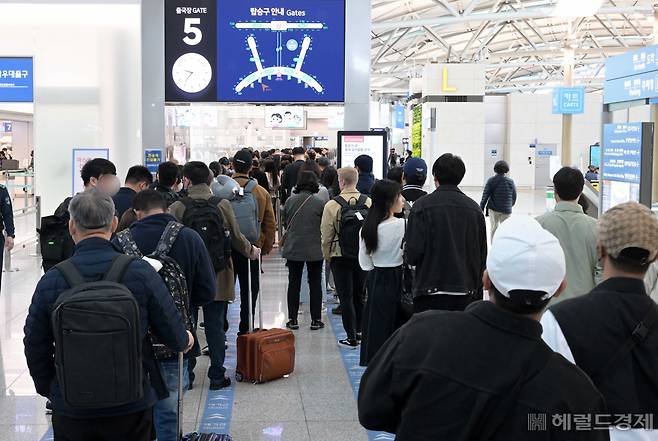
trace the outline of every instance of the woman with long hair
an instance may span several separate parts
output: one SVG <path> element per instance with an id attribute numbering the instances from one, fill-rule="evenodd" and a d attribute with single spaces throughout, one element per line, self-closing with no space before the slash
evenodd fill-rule
<path id="1" fill-rule="evenodd" d="M 402 285 L 402 244 L 405 231 L 405 220 L 394 216 L 403 211 L 404 205 L 400 184 L 389 180 L 381 180 L 375 182 L 371 190 L 372 205 L 363 224 L 360 236 L 359 261 L 361 268 L 366 271 L 370 271 L 366 285 L 367 297 L 363 322 L 363 334 L 361 346 L 360 364 L 365 367 L 384 343 L 395 331 L 401 322 L 401 311 L 400 300 Z"/>
<path id="2" fill-rule="evenodd" d="M 308 269 L 308 282 L 310 294 L 311 330 L 318 330 L 323 328 L 324 324 L 321 320 L 322 298 L 322 270 L 324 262 L 321 245 L 321 223 L 325 201 L 318 196 L 319 184 L 319 179 L 313 172 L 301 171 L 299 175 L 297 185 L 283 207 L 282 214 L 282 220 L 287 231 L 282 238 L 282 257 L 286 259 L 289 272 L 289 279 L 287 295 L 289 320 L 286 324 L 287 328 L 294 330 L 299 329 L 298 316 L 302 278 L 304 267 Z"/>

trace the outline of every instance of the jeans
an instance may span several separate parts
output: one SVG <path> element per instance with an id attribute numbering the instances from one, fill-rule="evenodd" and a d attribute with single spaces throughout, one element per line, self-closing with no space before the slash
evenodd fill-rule
<path id="1" fill-rule="evenodd" d="M 288 309 L 289 320 L 297 320 L 299 309 L 302 278 L 304 266 L 308 267 L 308 280 L 310 296 L 310 308 L 312 320 L 321 320 L 322 296 L 322 267 L 325 261 L 312 261 L 308 262 L 287 260 L 287 264 L 289 271 L 289 279 L 287 295 Z"/>
<path id="2" fill-rule="evenodd" d="M 161 372 L 169 393 L 169 397 L 157 402 L 153 410 L 153 419 L 158 441 L 178 441 L 177 427 L 178 409 L 178 384 L 179 380 L 178 365 L 178 359 L 174 360 L 167 360 L 159 362 Z M 188 387 L 188 361 L 186 358 L 183 365 L 183 391 L 186 391 Z"/>
<path id="3" fill-rule="evenodd" d="M 228 307 L 228 302 L 224 301 L 214 301 L 207 305 L 203 306 L 205 328 L 205 332 L 211 363 L 208 374 L 208 378 L 212 381 L 220 381 L 224 379 L 226 370 L 224 367 L 225 355 L 225 329 L 224 324 Z M 193 371 L 197 361 L 193 358 L 190 362 L 190 370 Z M 194 309 L 194 313 L 196 322 L 198 322 L 198 309 Z"/>
<path id="4" fill-rule="evenodd" d="M 240 289 L 240 315 L 239 334 L 247 333 L 249 329 L 249 284 L 249 274 L 251 274 L 251 283 L 253 299 L 252 300 L 252 309 L 251 313 L 252 319 L 254 314 L 259 291 L 259 266 L 258 261 L 250 259 L 237 252 L 233 251 L 232 258 L 234 266 L 235 276 L 239 281 Z"/>
<path id="5" fill-rule="evenodd" d="M 346 258 L 342 257 L 335 257 L 331 259 L 331 267 L 335 283 L 336 291 L 339 297 L 342 310 L 341 314 L 343 325 L 348 338 L 351 340 L 356 340 L 356 334 L 361 332 L 363 312 L 363 295 L 366 276 L 366 272 L 362 270 L 357 259 Z"/>

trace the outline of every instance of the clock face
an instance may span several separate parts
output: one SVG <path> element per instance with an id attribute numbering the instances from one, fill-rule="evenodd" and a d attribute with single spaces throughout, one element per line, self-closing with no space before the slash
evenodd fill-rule
<path id="1" fill-rule="evenodd" d="M 172 69 L 172 76 L 175 83 L 182 91 L 189 93 L 197 93 L 205 89 L 210 83 L 212 79 L 212 69 L 210 64 L 206 58 L 199 54 L 195 53 L 186 53 L 179 57 L 175 62 Z"/>

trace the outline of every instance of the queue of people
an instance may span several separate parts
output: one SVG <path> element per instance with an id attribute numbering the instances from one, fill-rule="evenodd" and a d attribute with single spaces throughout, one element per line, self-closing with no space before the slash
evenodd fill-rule
<path id="1" fill-rule="evenodd" d="M 360 364 L 366 367 L 358 396 L 359 420 L 366 429 L 395 433 L 399 439 L 569 439 L 597 440 L 650 439 L 648 421 L 633 424 L 632 439 L 614 418 L 622 414 L 655 416 L 658 400 L 657 307 L 643 286 L 658 257 L 658 219 L 646 208 L 634 203 L 617 205 L 597 222 L 584 214 L 579 202 L 585 179 L 579 171 L 565 167 L 555 174 L 556 210 L 536 218 L 511 215 L 518 195 L 505 161 L 497 162 L 479 205 L 459 188 L 467 169 L 461 158 L 446 152 L 431 167 L 435 190 L 427 194 L 428 165 L 420 158 L 409 157 L 385 180 L 374 179 L 372 157 L 359 155 L 353 167 L 334 168 L 328 158 L 296 148 L 287 159 L 273 151 L 259 153 L 245 149 L 209 165 L 194 160 L 181 168 L 172 163 L 161 163 L 155 179 L 138 166 L 130 169 L 121 190 L 113 163 L 102 159 L 90 160 L 80 172 L 85 190 L 60 204 L 49 234 L 62 238 L 43 258 L 46 272 L 36 288 L 25 326 L 25 355 L 38 393 L 51 399 L 56 439 L 79 440 L 111 439 L 150 440 L 153 426 L 160 441 L 176 440 L 177 354 L 184 351 L 185 391 L 194 387 L 196 360 L 201 354 L 197 336 L 201 308 L 208 347 L 210 390 L 226 389 L 231 383 L 224 368 L 228 304 L 235 299 L 235 282 L 240 281 L 240 317 L 238 336 L 248 332 L 260 289 L 260 257 L 273 251 L 278 221 L 284 228 L 277 244 L 288 269 L 286 328 L 301 333 L 298 318 L 302 285 L 308 282 L 312 331 L 323 330 L 323 270 L 331 269 L 345 336 L 337 341 L 341 350 L 360 350 Z M 66 328 L 67 302 L 93 288 L 118 301 L 132 295 L 137 304 L 122 303 L 139 330 L 132 341 L 150 341 L 152 348 L 137 354 L 131 344 L 116 346 L 123 334 L 100 341 L 92 339 L 111 330 L 77 310 L 77 320 L 89 328 L 85 334 Z M 580 432 L 550 423 L 553 415 L 610 415 L 595 429 Z M 105 391 L 122 388 L 106 372 L 127 372 L 142 386 L 122 397 L 109 399 Z M 87 348 L 93 355 L 102 350 L 114 350 L 113 366 L 102 357 L 72 356 L 65 343 Z M 491 218 L 492 241 L 489 249 L 485 213 Z M 545 424 L 542 431 L 532 431 L 543 416 Z M 278 219 L 274 200 L 283 202 Z M 134 361 L 131 366 L 120 364 L 123 357 Z M 410 299 L 402 295 L 408 283 Z"/>

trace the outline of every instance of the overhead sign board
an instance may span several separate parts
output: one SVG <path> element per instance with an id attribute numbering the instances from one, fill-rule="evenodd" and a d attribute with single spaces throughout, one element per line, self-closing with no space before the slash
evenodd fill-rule
<path id="1" fill-rule="evenodd" d="M 611 80 L 604 83 L 604 104 L 652 98 L 658 96 L 658 71 L 653 72 L 648 72 L 629 77 L 625 77 Z"/>
<path id="2" fill-rule="evenodd" d="M 26 57 L 19 58 L 17 57 L 0 57 L 0 102 L 33 102 L 33 59 Z"/>
<path id="3" fill-rule="evenodd" d="M 260 0 L 221 1 L 213 0 L 165 0 L 165 22 L 166 100 L 170 102 L 344 102 L 345 81 L 345 0 L 273 0 L 265 3 Z"/>
<path id="4" fill-rule="evenodd" d="M 579 114 L 584 113 L 584 108 L 585 88 L 581 86 L 582 87 L 562 87 L 554 89 L 553 96 L 553 101 L 552 114 Z"/>
<path id="5" fill-rule="evenodd" d="M 607 58 L 605 65 L 605 79 L 606 81 L 635 75 L 658 70 L 658 45 L 654 45 L 645 47 L 616 56 Z"/>

